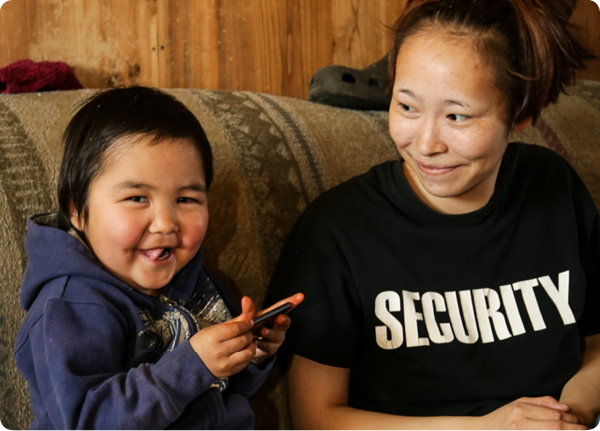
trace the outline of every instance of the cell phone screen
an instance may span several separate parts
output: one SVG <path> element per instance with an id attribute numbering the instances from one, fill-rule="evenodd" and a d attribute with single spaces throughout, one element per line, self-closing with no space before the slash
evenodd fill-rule
<path id="1" fill-rule="evenodd" d="M 253 319 L 254 324 L 251 330 L 253 334 L 257 335 L 264 326 L 272 327 L 276 318 L 278 315 L 287 313 L 291 309 L 292 305 L 291 303 L 285 303 L 285 304 L 264 313 L 257 317 Z"/>

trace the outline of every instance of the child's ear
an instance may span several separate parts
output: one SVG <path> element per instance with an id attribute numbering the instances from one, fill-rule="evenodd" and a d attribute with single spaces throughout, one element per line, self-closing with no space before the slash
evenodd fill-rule
<path id="1" fill-rule="evenodd" d="M 518 123 L 513 126 L 513 132 L 515 132 L 519 133 L 525 131 L 532 123 L 532 117 L 530 116 L 525 118 L 525 119 Z"/>
<path id="2" fill-rule="evenodd" d="M 84 231 L 83 227 L 84 227 L 77 212 L 74 204 L 72 200 L 71 200 L 69 204 L 69 218 L 71 222 L 71 223 L 75 229 L 79 231 Z"/>

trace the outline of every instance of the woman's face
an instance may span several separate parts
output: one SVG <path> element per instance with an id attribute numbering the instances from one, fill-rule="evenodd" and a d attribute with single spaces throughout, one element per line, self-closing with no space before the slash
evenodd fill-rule
<path id="1" fill-rule="evenodd" d="M 469 37 L 455 36 L 441 30 L 430 30 L 415 34 L 405 41 L 398 54 L 392 100 L 389 113 L 390 132 L 403 160 L 403 172 L 409 184 L 418 197 L 428 206 L 441 213 L 458 214 L 474 211 L 484 206 L 492 196 L 501 161 L 508 143 L 507 108 L 506 96 L 495 86 L 493 71 L 474 50 Z M 529 123 L 514 126 L 518 130 L 524 130 Z"/>

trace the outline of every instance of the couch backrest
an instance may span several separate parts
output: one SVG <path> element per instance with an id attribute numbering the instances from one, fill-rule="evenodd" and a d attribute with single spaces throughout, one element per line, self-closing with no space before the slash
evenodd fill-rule
<path id="1" fill-rule="evenodd" d="M 195 90 L 166 90 L 181 100 L 200 120 L 213 147 L 215 166 L 215 180 L 209 194 L 210 225 L 205 246 L 206 264 L 221 275 L 235 289 L 261 303 L 285 236 L 306 205 L 326 189 L 366 171 L 375 164 L 399 157 L 387 131 L 387 112 L 362 112 L 328 107 L 300 100 L 254 93 Z M 24 315 L 18 299 L 20 282 L 27 260 L 23 246 L 27 215 L 57 209 L 56 187 L 62 151 L 61 136 L 78 103 L 91 94 L 91 90 L 0 96 L 0 242 L 3 246 L 0 250 L 0 420 L 6 428 L 27 428 L 32 420 L 26 383 L 17 371 L 12 358 L 14 341 Z M 600 182 L 597 178 L 600 156 L 600 83 L 582 81 L 560 100 L 559 105 L 546 109 L 537 125 L 514 139 L 547 146 L 562 154 L 579 172 L 600 205 Z M 257 428 L 289 428 L 282 369 L 276 368 L 266 386 L 251 400 L 257 416 Z"/>

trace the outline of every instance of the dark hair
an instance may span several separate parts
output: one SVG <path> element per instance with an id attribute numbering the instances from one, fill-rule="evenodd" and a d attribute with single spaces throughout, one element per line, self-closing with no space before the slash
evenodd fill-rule
<path id="1" fill-rule="evenodd" d="M 79 217 L 88 218 L 87 205 L 90 184 L 102 171 L 106 153 L 120 139 L 139 135 L 152 137 L 152 143 L 158 144 L 166 139 L 188 139 L 198 151 L 203 165 L 207 190 L 213 179 L 212 154 L 209 142 L 198 120 L 182 103 L 170 95 L 156 89 L 138 86 L 117 88 L 101 92 L 82 102 L 83 106 L 75 115 L 68 125 L 63 137 L 64 151 L 58 182 L 59 228 L 66 230 L 73 227 L 70 221 L 70 211 L 71 201 Z"/>
<path id="2" fill-rule="evenodd" d="M 393 84 L 398 53 L 403 43 L 408 37 L 426 29 L 439 27 L 453 34 L 471 37 L 474 47 L 495 72 L 496 86 L 507 96 L 509 125 L 514 125 L 529 117 L 535 121 L 544 107 L 557 101 L 559 94 L 565 91 L 565 87 L 574 83 L 576 70 L 584 68 L 585 62 L 596 57 L 577 42 L 570 31 L 575 27 L 568 22 L 575 7 L 576 0 L 408 0 L 403 13 L 393 27 L 393 39 L 389 57 L 389 71 Z"/>

